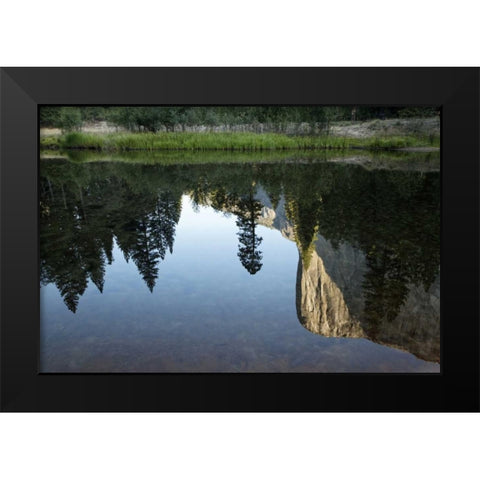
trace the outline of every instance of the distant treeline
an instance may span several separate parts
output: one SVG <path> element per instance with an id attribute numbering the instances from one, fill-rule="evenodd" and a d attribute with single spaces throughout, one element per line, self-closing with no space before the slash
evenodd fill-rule
<path id="1" fill-rule="evenodd" d="M 288 123 L 307 123 L 313 125 L 325 125 L 326 128 L 331 121 L 362 121 L 374 119 L 431 117 L 439 114 L 439 109 L 434 107 L 384 107 L 350 106 L 328 107 L 318 106 L 178 106 L 116 107 L 112 106 L 74 107 L 45 106 L 40 108 L 40 126 L 58 128 L 67 131 L 79 129 L 86 122 L 105 121 L 132 131 L 141 131 L 156 132 L 161 130 L 172 131 L 177 127 L 185 128 L 200 125 L 208 127 L 263 124 L 278 125 L 280 131 Z"/>

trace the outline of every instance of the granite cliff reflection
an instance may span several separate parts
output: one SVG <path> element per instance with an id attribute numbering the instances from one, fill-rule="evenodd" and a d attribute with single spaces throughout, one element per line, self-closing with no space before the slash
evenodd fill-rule
<path id="1" fill-rule="evenodd" d="M 261 238 L 257 229 L 258 224 L 279 230 L 285 238 L 296 243 L 299 253 L 296 288 L 297 315 L 301 324 L 315 334 L 334 337 L 366 338 L 378 343 L 406 350 L 425 360 L 439 362 L 440 324 L 439 310 L 440 218 L 439 172 L 369 170 L 360 166 L 317 162 L 267 164 L 197 165 L 143 165 L 111 163 L 75 163 L 64 161 L 45 160 L 41 162 L 40 203 L 41 227 L 41 283 L 56 285 L 68 309 L 75 312 L 90 280 L 100 292 L 104 289 L 106 267 L 113 261 L 112 250 L 115 241 L 127 261 L 132 260 L 149 291 L 154 292 L 164 260 L 174 252 L 176 227 L 181 217 L 183 195 L 188 195 L 194 205 L 207 206 L 236 218 L 238 260 L 251 275 L 259 274 L 262 268 Z"/>
<path id="2" fill-rule="evenodd" d="M 365 338 L 384 345 L 405 350 L 424 360 L 436 362 L 440 362 L 440 315 L 439 310 L 440 296 L 438 275 L 428 290 L 418 285 L 406 285 L 407 297 L 399 307 L 394 317 L 389 310 L 384 310 L 384 316 L 378 315 L 378 310 L 371 312 L 372 305 L 368 303 L 370 292 L 365 286 L 368 280 L 359 285 L 354 298 L 347 298 L 342 290 L 325 268 L 325 263 L 315 250 L 307 267 L 300 258 L 297 275 L 297 312 L 301 324 L 313 333 L 331 337 Z"/>

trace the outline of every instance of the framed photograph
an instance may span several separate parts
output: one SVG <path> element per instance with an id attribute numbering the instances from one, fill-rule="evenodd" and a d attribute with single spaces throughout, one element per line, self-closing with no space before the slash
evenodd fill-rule
<path id="1" fill-rule="evenodd" d="M 9 411 L 479 411 L 478 241 L 479 68 L 2 68 L 1 77 L 1 409 Z"/>

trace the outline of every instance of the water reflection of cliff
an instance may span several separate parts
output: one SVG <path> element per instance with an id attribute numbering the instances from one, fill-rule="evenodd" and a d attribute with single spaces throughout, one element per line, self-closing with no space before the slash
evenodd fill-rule
<path id="1" fill-rule="evenodd" d="M 395 237 L 390 238 L 387 245 L 374 245 L 367 254 L 359 248 L 341 240 L 335 243 L 318 234 L 318 225 L 311 225 L 311 240 L 303 243 L 295 223 L 283 201 L 276 211 L 265 207 L 260 223 L 281 230 L 284 237 L 297 243 L 299 254 L 296 285 L 296 304 L 299 321 L 307 329 L 313 333 L 331 337 L 365 338 L 381 344 L 405 350 L 427 361 L 440 362 L 440 283 L 439 264 L 434 260 L 438 254 L 430 252 L 428 248 L 417 248 L 417 253 L 423 252 L 427 254 L 427 259 L 402 257 L 395 249 Z M 370 225 L 370 235 L 375 237 L 375 230 L 389 227 L 385 224 L 376 226 Z M 409 241 L 406 233 L 396 240 L 401 244 Z M 432 238 L 433 231 L 426 231 L 425 238 Z M 421 242 L 421 232 L 415 228 L 418 235 L 417 241 Z"/>
<path id="2" fill-rule="evenodd" d="M 326 336 L 339 337 L 363 337 L 378 343 L 408 351 L 425 360 L 439 362 L 440 350 L 439 278 L 438 276 L 429 289 L 413 285 L 407 286 L 408 292 L 407 297 L 394 316 L 389 316 L 387 312 L 373 321 L 367 305 L 362 309 L 358 306 L 364 303 L 368 294 L 360 284 L 355 297 L 348 301 L 339 286 L 327 271 L 324 260 L 314 251 L 309 266 L 305 266 L 300 258 L 297 275 L 297 312 L 301 324 L 310 331 Z"/>
<path id="3" fill-rule="evenodd" d="M 154 289 L 165 256 L 173 251 L 176 225 L 180 219 L 182 194 L 189 195 L 193 203 L 236 214 L 238 255 L 239 261 L 250 274 L 258 274 L 262 267 L 261 238 L 256 230 L 259 223 L 280 230 L 285 237 L 296 242 L 299 252 L 297 279 L 297 312 L 301 324 L 314 333 L 329 336 L 361 337 L 407 350 L 426 360 L 439 361 L 439 244 L 440 200 L 438 172 L 401 171 L 369 171 L 359 166 L 322 163 L 247 164 L 171 166 L 107 163 L 85 164 L 50 160 L 41 162 L 40 203 L 41 227 L 41 280 L 43 284 L 54 283 L 58 288 L 68 308 L 74 312 L 90 279 L 102 292 L 106 266 L 112 262 L 112 248 L 115 240 L 128 262 L 133 261 L 150 292 Z"/>

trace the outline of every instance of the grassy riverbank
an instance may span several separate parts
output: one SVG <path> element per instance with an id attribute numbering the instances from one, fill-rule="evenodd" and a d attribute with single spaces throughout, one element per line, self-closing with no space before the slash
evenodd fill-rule
<path id="1" fill-rule="evenodd" d="M 430 147 L 439 147 L 439 138 L 431 136 L 380 136 L 368 138 L 353 138 L 330 136 L 291 136 L 283 134 L 268 133 L 264 134 L 248 133 L 194 133 L 190 132 L 168 133 L 120 133 L 98 134 L 78 132 L 71 132 L 60 136 L 48 137 L 40 137 L 40 145 L 42 149 L 58 149 L 62 150 L 78 149 L 114 152 L 121 152 L 141 150 L 146 151 L 168 150 L 197 151 L 219 150 L 224 151 L 258 151 L 281 150 L 326 150 L 330 149 L 341 150 L 355 148 L 362 148 L 372 150 L 389 150 L 405 148 Z"/>

